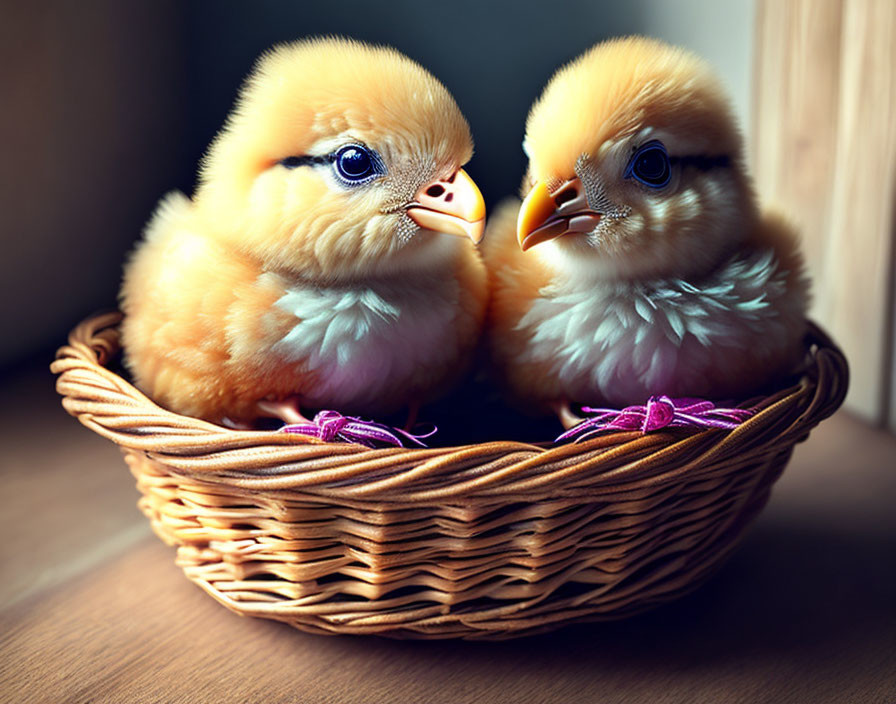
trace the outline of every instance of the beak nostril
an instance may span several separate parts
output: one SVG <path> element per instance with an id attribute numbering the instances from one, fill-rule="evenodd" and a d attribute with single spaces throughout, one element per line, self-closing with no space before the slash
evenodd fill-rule
<path id="1" fill-rule="evenodd" d="M 452 183 L 453 183 L 457 174 L 457 172 L 455 172 L 447 179 L 447 183 L 451 184 Z"/>
<path id="2" fill-rule="evenodd" d="M 445 198 L 445 202 L 451 202 L 453 199 L 454 194 L 449 192 Z"/>
<path id="3" fill-rule="evenodd" d="M 445 190 L 443 186 L 439 184 L 434 185 L 429 187 L 425 192 L 427 196 L 434 197 L 438 197 L 442 195 Z"/>
<path id="4" fill-rule="evenodd" d="M 563 204 L 575 199 L 577 197 L 577 193 L 576 189 L 572 188 L 567 188 L 562 191 L 555 196 L 554 200 L 558 208 L 563 205 Z"/>

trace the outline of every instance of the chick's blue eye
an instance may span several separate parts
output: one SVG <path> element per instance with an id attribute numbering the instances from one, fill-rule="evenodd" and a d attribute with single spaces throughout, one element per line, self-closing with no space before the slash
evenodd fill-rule
<path id="1" fill-rule="evenodd" d="M 653 188 L 661 188 L 667 185 L 671 179 L 671 167 L 669 158 L 665 148 L 659 141 L 653 141 L 638 149 L 632 157 L 626 170 L 626 177 L 633 177 L 641 183 Z"/>
<path id="2" fill-rule="evenodd" d="M 348 181 L 363 181 L 378 173 L 377 163 L 371 152 L 363 147 L 354 145 L 341 148 L 335 155 L 335 166 L 338 173 L 342 178 Z"/>

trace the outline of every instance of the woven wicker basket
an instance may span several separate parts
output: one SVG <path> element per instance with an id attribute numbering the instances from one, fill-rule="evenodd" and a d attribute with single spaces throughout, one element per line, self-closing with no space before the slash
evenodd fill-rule
<path id="1" fill-rule="evenodd" d="M 235 431 L 163 410 L 106 366 L 118 351 L 117 313 L 90 318 L 75 329 L 52 366 L 65 409 L 89 428 L 119 444 L 143 494 L 139 504 L 162 540 L 177 547 L 177 561 L 188 577 L 229 608 L 241 614 L 278 619 L 306 631 L 434 638 L 502 638 L 545 630 L 573 620 L 619 618 L 676 597 L 694 588 L 726 558 L 745 528 L 764 505 L 795 444 L 842 403 L 849 375 L 843 354 L 813 325 L 807 339 L 806 371 L 799 383 L 763 399 L 757 414 L 734 430 L 680 430 L 651 433 L 615 432 L 576 444 L 553 446 L 504 441 L 437 449 L 374 449 L 267 431 Z"/>

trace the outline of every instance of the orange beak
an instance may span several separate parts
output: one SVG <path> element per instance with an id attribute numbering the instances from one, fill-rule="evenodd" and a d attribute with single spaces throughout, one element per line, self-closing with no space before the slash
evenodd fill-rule
<path id="1" fill-rule="evenodd" d="M 592 232 L 598 224 L 603 215 L 589 208 L 580 179 L 574 178 L 562 184 L 552 192 L 543 181 L 536 183 L 523 202 L 518 215 L 517 230 L 519 244 L 523 251 L 543 242 L 571 233 L 581 233 Z"/>
<path id="2" fill-rule="evenodd" d="M 449 179 L 432 181 L 419 189 L 413 202 L 406 207 L 406 212 L 413 221 L 422 228 L 439 232 L 469 237 L 476 244 L 482 239 L 485 223 L 485 207 L 483 198 L 477 186 L 463 169 L 459 169 Z"/>

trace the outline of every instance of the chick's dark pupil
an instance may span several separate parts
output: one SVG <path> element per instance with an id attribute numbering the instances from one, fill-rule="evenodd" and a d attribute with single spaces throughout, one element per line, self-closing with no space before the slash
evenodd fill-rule
<path id="1" fill-rule="evenodd" d="M 361 178 L 370 174 L 372 170 L 372 163 L 369 154 L 358 148 L 351 147 L 341 151 L 338 157 L 338 166 L 341 173 L 348 178 Z"/>
<path id="2" fill-rule="evenodd" d="M 657 149 L 651 149 L 640 155 L 636 163 L 635 169 L 638 176 L 649 181 L 660 181 L 664 180 L 668 163 L 667 158 L 661 150 Z"/>

